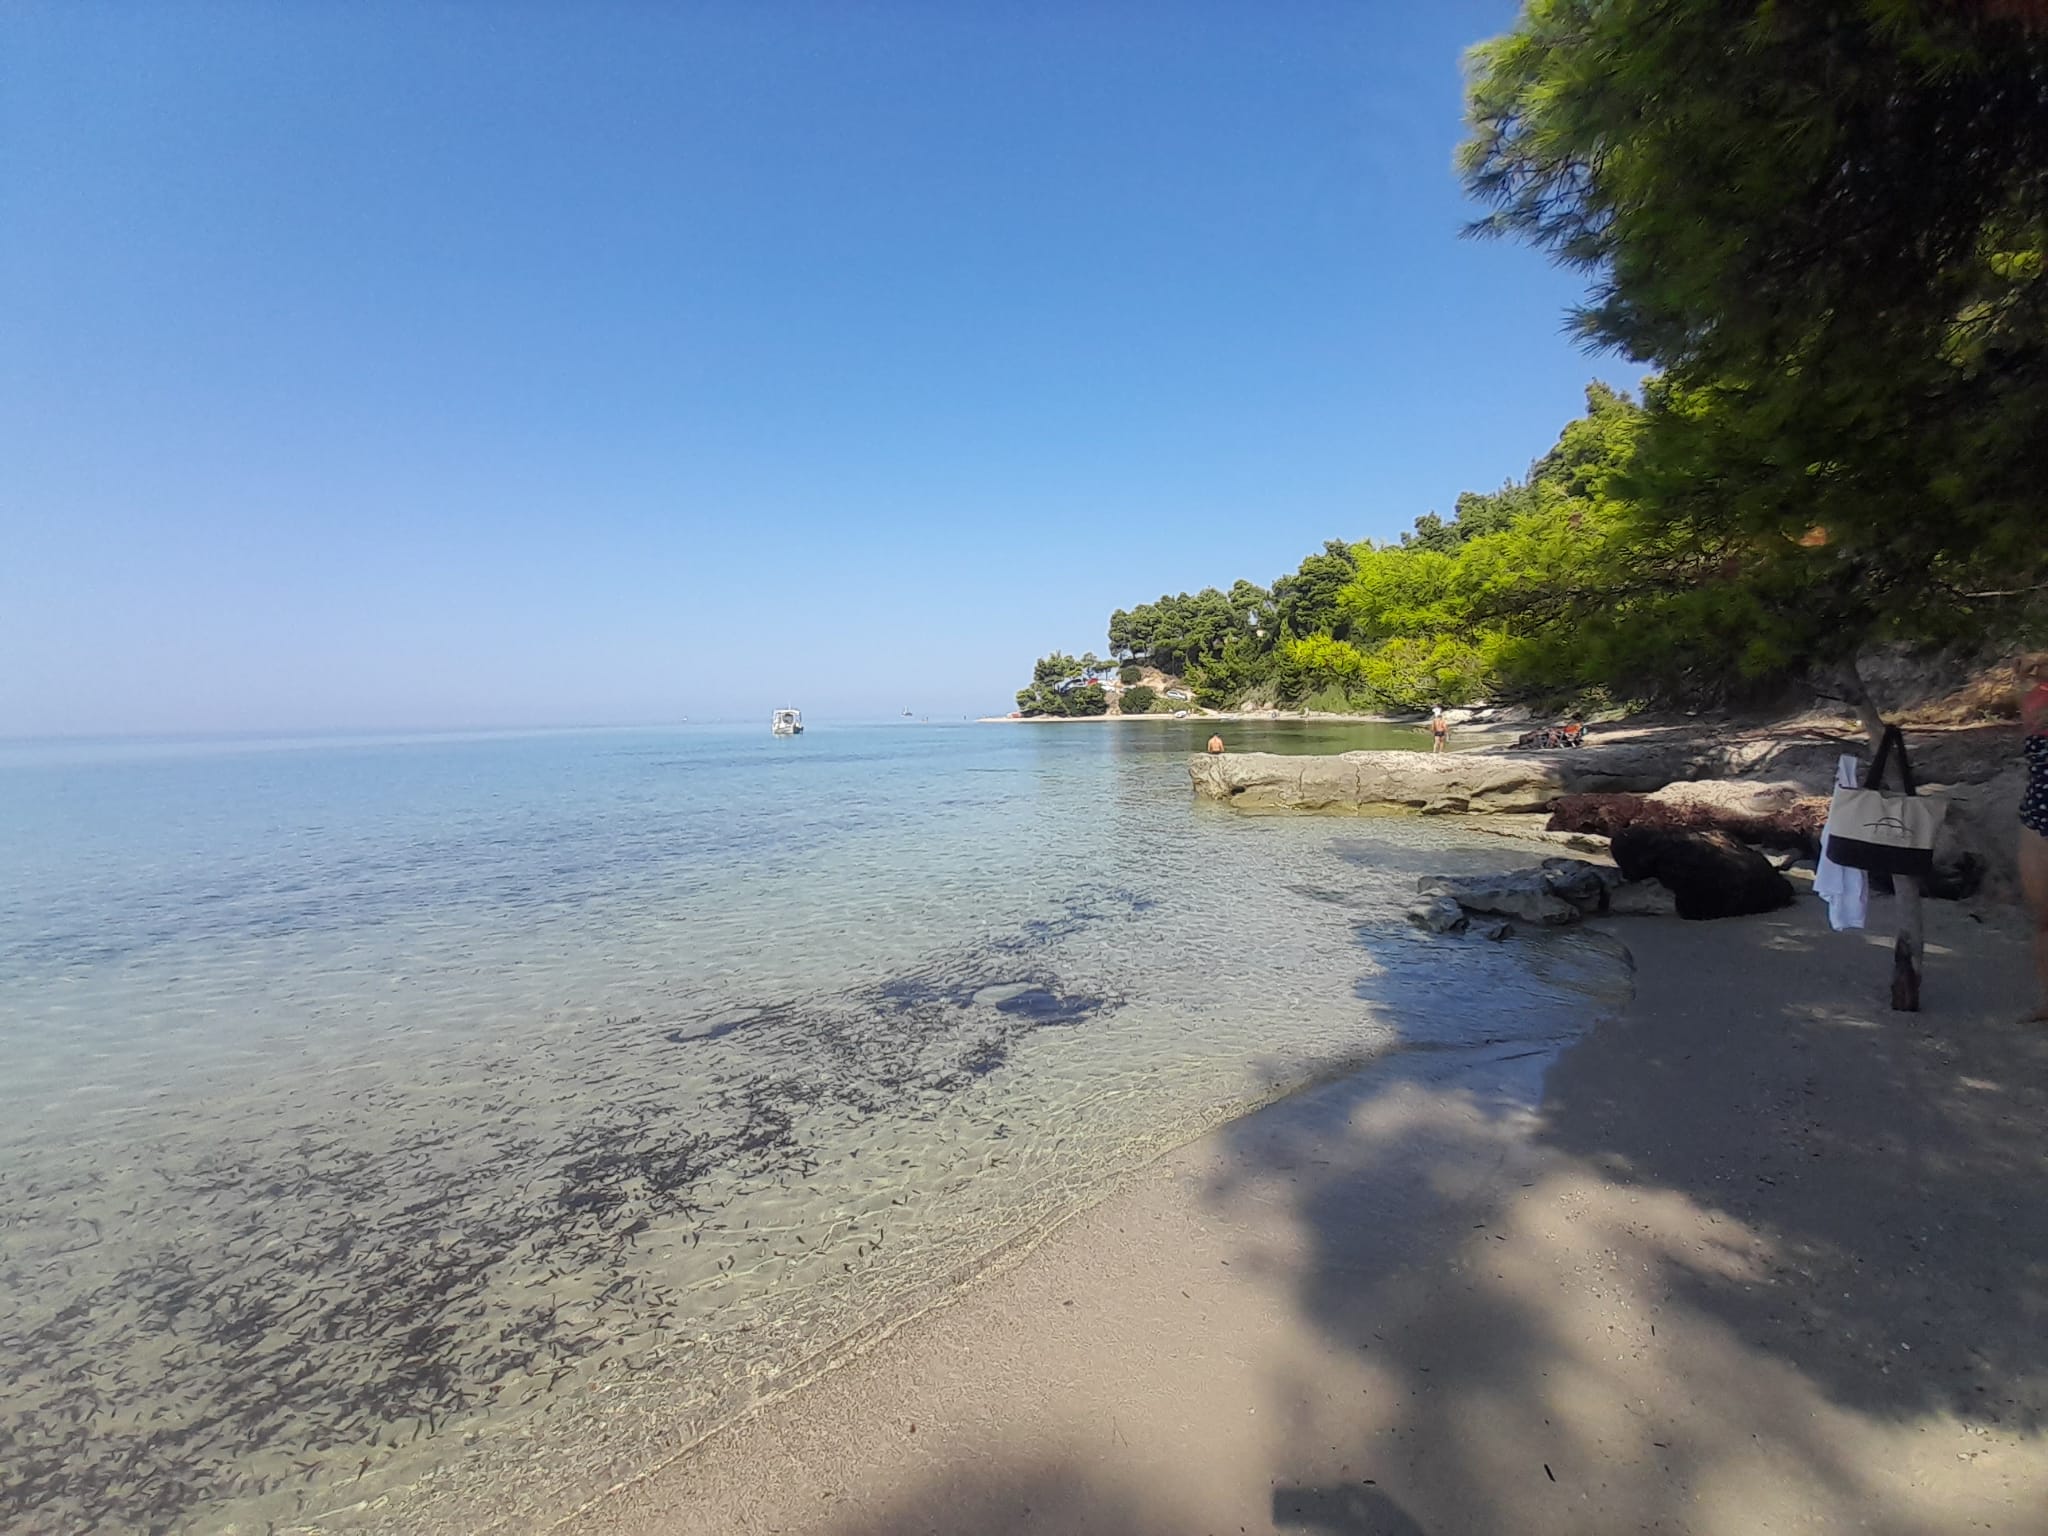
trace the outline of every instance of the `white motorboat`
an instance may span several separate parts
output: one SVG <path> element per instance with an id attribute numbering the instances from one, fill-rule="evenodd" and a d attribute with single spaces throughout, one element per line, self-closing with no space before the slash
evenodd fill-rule
<path id="1" fill-rule="evenodd" d="M 791 736 L 802 734 L 804 728 L 800 711 L 794 708 L 783 708 L 773 712 L 771 728 L 772 734 L 779 736 Z"/>

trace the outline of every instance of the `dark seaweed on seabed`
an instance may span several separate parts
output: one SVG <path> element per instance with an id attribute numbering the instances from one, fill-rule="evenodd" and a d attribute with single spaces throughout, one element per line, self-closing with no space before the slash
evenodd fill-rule
<path id="1" fill-rule="evenodd" d="M 302 1514 L 316 1487 L 343 1504 L 381 1453 L 551 1394 L 609 1344 L 663 1338 L 677 1293 L 635 1255 L 649 1227 L 710 1219 L 723 1205 L 704 1193 L 714 1173 L 723 1188 L 807 1177 L 819 1164 L 805 1124 L 813 1113 L 934 1115 L 945 1100 L 1002 1067 L 1025 1035 L 1105 1017 L 1122 999 L 1066 988 L 1044 958 L 1049 947 L 1093 922 L 1143 911 L 1148 902 L 1122 890 L 1074 898 L 1055 916 L 853 991 L 718 1013 L 656 1031 L 629 1020 L 641 1055 L 614 1071 L 625 1089 L 569 1131 L 532 1134 L 513 1085 L 504 1085 L 459 1133 L 430 1125 L 366 1146 L 358 1128 L 407 1112 L 401 1091 L 359 1090 L 330 1122 L 194 1156 L 172 1140 L 153 1150 L 161 1181 L 119 1211 L 92 1168 L 0 1169 L 0 1530 L 27 1532 L 197 1530 L 220 1503 L 294 1490 Z M 106 1262 L 105 1223 L 169 1213 L 184 1229 Z M 643 1049 L 729 1052 L 710 1083 L 685 1092 Z M 571 1305 L 556 1296 L 571 1275 L 596 1295 Z M 450 1169 L 489 1168 L 496 1183 Z"/>

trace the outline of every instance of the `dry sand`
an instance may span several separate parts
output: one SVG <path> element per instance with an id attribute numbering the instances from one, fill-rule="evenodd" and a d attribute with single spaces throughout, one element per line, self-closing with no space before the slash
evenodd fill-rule
<path id="1" fill-rule="evenodd" d="M 2028 974 L 2020 929 L 2010 911 L 1931 908 L 1927 1013 L 1884 1012 L 1888 957 L 1873 936 L 1829 935 L 1810 897 L 1788 915 L 1723 923 L 1616 922 L 1639 965 L 1635 1001 L 1558 1060 L 1508 1051 L 1414 1053 L 1259 1113 L 1162 1160 L 1030 1254 L 841 1368 L 566 1523 L 579 1536 L 661 1533 L 1323 1533 L 1327 1536 L 1536 1536 L 1611 1532 L 2048 1532 L 2048 1031 L 2019 1026 Z"/>

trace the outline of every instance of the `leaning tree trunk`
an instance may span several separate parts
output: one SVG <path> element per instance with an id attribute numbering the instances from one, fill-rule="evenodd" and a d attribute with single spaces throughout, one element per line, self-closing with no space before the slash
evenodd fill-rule
<path id="1" fill-rule="evenodd" d="M 1924 923 L 1921 884 L 1916 876 L 1893 876 L 1899 924 L 1894 946 L 1890 1007 L 1895 1011 L 1917 1012 L 1920 1008 L 1924 946 Z M 1857 714 L 1870 742 L 1873 767 L 1887 727 L 1853 659 L 1844 669 L 1845 695 Z M 1866 788 L 1882 788 L 1876 783 L 1866 783 Z"/>

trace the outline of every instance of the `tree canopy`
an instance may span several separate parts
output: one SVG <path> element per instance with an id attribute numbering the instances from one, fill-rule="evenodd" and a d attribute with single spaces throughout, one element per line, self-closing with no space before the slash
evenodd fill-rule
<path id="1" fill-rule="evenodd" d="M 1562 690 L 1602 681 L 1571 634 L 1570 599 L 1601 586 L 1618 559 L 1612 546 L 1624 517 L 1613 486 L 1631 460 L 1644 412 L 1628 395 L 1596 382 L 1587 391 L 1588 415 L 1570 424 L 1524 477 L 1489 493 L 1463 493 L 1450 520 L 1426 513 L 1396 545 L 1330 541 L 1266 589 L 1241 578 L 1226 593 L 1214 587 L 1118 611 L 1109 619 L 1109 648 L 1184 677 L 1196 701 L 1206 705 L 1273 704 L 1338 710 L 1400 709 L 1472 702 L 1497 689 Z M 1062 656 L 1041 661 L 1033 689 L 1042 689 L 1074 661 Z M 1070 712 L 1029 689 L 1044 714 Z"/>
<path id="2" fill-rule="evenodd" d="M 1112 613 L 1108 627 L 1108 642 L 1113 655 L 1143 658 L 1169 672 L 1181 673 L 1200 660 L 1219 656 L 1230 639 L 1255 624 L 1271 602 L 1266 591 L 1241 578 L 1227 594 L 1211 586 L 1196 594 L 1162 595 L 1156 602 Z"/>
<path id="3" fill-rule="evenodd" d="M 1107 710 L 1107 692 L 1100 682 L 1080 682 L 1084 674 L 1099 665 L 1092 652 L 1081 659 L 1056 651 L 1034 664 L 1032 683 L 1016 695 L 1018 709 L 1026 715 L 1062 717 L 1100 715 Z"/>
<path id="4" fill-rule="evenodd" d="M 1873 637 L 1945 638 L 2012 621 L 2004 596 L 2036 586 L 2048 571 L 2041 493 L 2048 476 L 2048 37 L 2015 7 L 1887 0 L 1809 6 L 1713 0 L 1530 0 L 1513 31 L 1473 51 L 1462 167 L 1470 190 L 1493 209 L 1475 228 L 1527 240 L 1589 275 L 1592 293 L 1573 318 L 1580 335 L 1660 368 L 1629 485 L 1634 538 L 1665 562 L 1671 605 L 1703 568 L 1740 575 L 1750 609 L 1770 622 L 1757 663 L 1842 660 Z M 1651 561 L 1638 570 L 1640 598 L 1657 574 Z"/>

